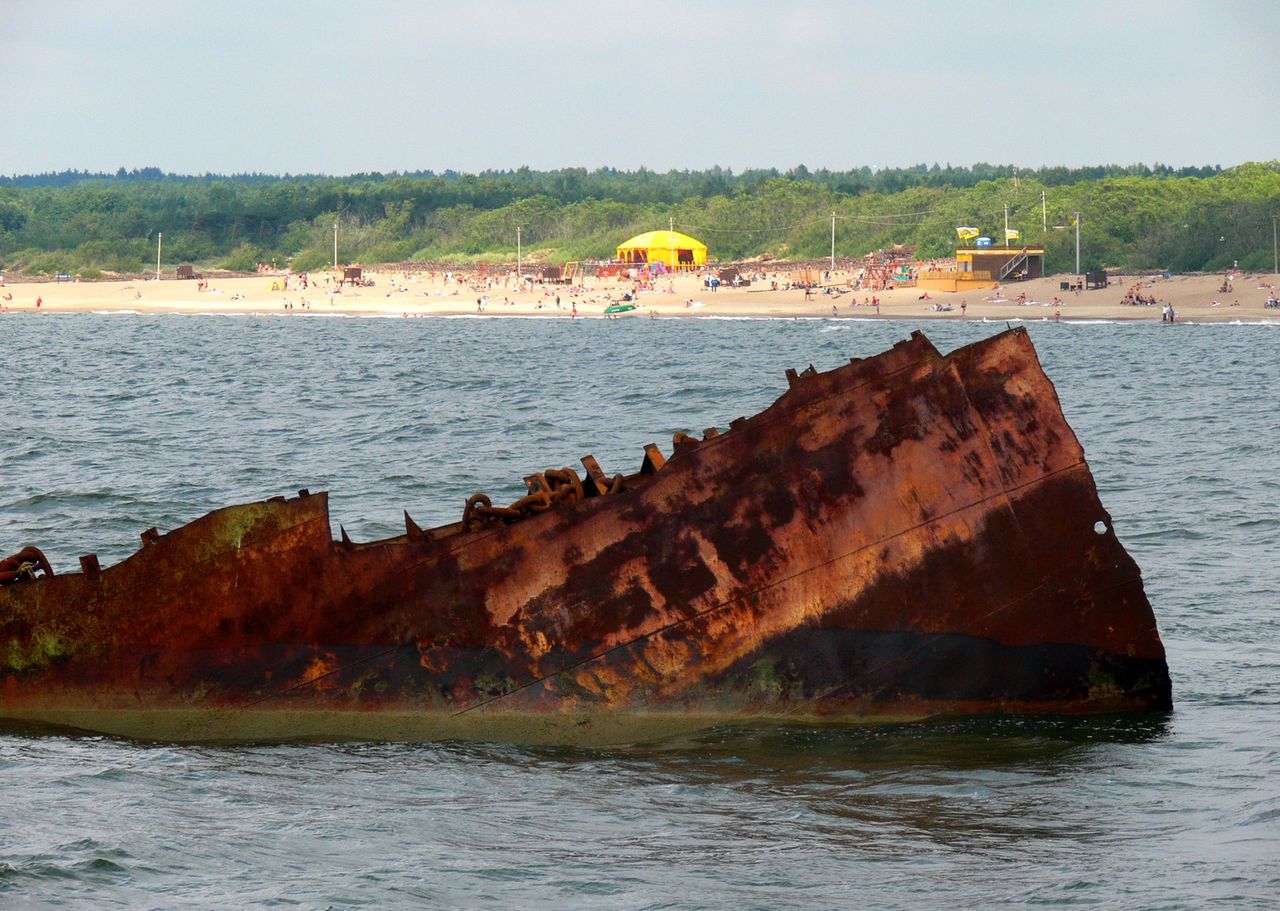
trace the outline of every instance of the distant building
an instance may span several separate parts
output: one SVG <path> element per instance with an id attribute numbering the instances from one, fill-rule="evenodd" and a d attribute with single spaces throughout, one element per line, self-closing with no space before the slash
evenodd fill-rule
<path id="1" fill-rule="evenodd" d="M 997 284 L 1043 277 L 1044 248 L 1027 246 L 976 246 L 959 248 L 956 253 L 957 269 L 950 272 L 921 272 L 916 285 L 923 290 L 956 291 L 993 286 Z"/>
<path id="2" fill-rule="evenodd" d="M 986 274 L 986 279 L 997 282 L 1018 281 L 1042 277 L 1045 248 L 1025 246 L 991 246 L 958 249 L 956 254 L 957 270 L 963 273 Z"/>

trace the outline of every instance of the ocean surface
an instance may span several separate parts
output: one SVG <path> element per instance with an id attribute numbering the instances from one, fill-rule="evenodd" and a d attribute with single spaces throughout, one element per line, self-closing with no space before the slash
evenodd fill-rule
<path id="1" fill-rule="evenodd" d="M 900 909 L 1058 907 L 1124 909 L 1276 908 L 1280 889 L 1280 326 L 1030 323 L 1029 330 L 1089 459 L 1117 533 L 1142 568 L 1173 672 L 1175 711 L 1168 715 L 1088 719 L 1000 718 L 857 728 L 726 728 L 675 743 L 605 751 L 452 744 L 311 744 L 230 747 L 151 745 L 101 738 L 0 733 L 0 908 L 281 908 Z M 423 526 L 456 520 L 469 493 L 516 497 L 523 474 L 594 453 L 608 472 L 636 469 L 644 446 L 759 411 L 784 390 L 786 367 L 825 369 L 884 349 L 917 327 L 908 321 L 449 319 L 6 314 L 0 366 L 0 554 L 36 543 L 62 571 L 93 550 L 106 566 L 136 549 L 141 529 L 170 529 L 219 506 L 307 489 L 332 491 L 332 518 L 358 540 L 401 533 L 403 507 Z M 1005 328 L 1004 323 L 928 322 L 924 330 L 944 352 Z"/>

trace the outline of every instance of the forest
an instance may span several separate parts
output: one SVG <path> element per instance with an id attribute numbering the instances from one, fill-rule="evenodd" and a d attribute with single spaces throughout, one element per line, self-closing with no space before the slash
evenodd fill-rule
<path id="1" fill-rule="evenodd" d="M 1280 211 L 1280 160 L 1226 168 L 1129 165 L 1020 169 L 1011 165 L 931 166 L 840 171 L 806 169 L 623 171 L 609 168 L 347 175 L 173 175 L 152 167 L 104 174 L 76 171 L 0 178 L 0 269 L 34 276 L 67 271 L 87 279 L 154 269 L 159 237 L 164 269 L 188 262 L 202 269 L 253 270 L 260 261 L 307 272 L 332 263 L 336 225 L 340 263 L 509 263 L 517 258 L 517 228 L 524 261 L 550 263 L 611 257 L 618 242 L 643 231 L 670 226 L 707 242 L 711 256 L 723 262 L 762 256 L 802 260 L 830 254 L 833 217 L 837 257 L 858 256 L 897 244 L 914 245 L 920 257 L 949 257 L 956 248 L 958 226 L 973 226 L 999 244 L 1007 222 L 1025 244 L 1044 245 L 1049 272 L 1074 270 L 1079 215 L 1081 269 L 1220 271 L 1237 262 L 1242 269 L 1271 271 L 1276 213 Z"/>

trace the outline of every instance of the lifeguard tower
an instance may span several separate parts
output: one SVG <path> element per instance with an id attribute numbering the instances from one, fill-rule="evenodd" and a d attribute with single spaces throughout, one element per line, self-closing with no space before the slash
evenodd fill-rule
<path id="1" fill-rule="evenodd" d="M 958 246 L 956 253 L 956 269 L 948 272 L 920 273 L 916 286 L 925 290 L 950 291 L 976 290 L 1007 282 L 1021 281 L 1042 277 L 1045 248 L 1036 246 L 1011 244 L 992 246 L 990 237 L 980 236 L 976 228 L 962 227 L 956 229 L 962 244 L 969 240 L 973 240 L 973 246 Z M 1011 239 L 1017 236 L 1017 232 L 1009 231 Z"/>

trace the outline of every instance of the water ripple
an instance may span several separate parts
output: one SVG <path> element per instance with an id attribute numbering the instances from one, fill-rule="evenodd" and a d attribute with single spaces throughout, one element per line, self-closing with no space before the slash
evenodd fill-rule
<path id="1" fill-rule="evenodd" d="M 1280 666 L 1276 532 L 1280 522 L 1280 412 L 1271 400 L 1280 372 L 1268 327 L 1031 324 L 1029 330 L 1088 456 L 1118 533 L 1140 565 L 1168 647 L 1178 709 L 1170 717 L 963 719 L 934 724 L 856 729 L 724 727 L 658 747 L 603 751 L 476 745 L 327 744 L 247 748 L 148 746 L 94 737 L 0 735 L 0 905 L 7 907 L 728 908 L 939 907 L 1264 908 L 1280 889 Z M 332 490 L 333 515 L 358 539 L 398 533 L 406 506 L 421 525 L 454 521 L 472 491 L 517 495 L 523 474 L 594 453 L 607 471 L 635 470 L 645 445 L 757 412 L 782 393 L 785 368 L 828 367 L 882 350 L 915 328 L 905 323 L 750 320 L 389 320 L 60 315 L 6 314 L 3 325 L 25 344 L 6 348 L 6 397 L 30 417 L 0 436 L 0 540 L 41 545 L 60 568 L 92 550 L 107 564 L 133 551 L 143 527 L 171 528 L 219 506 L 307 488 Z M 924 327 L 943 351 L 1004 327 L 958 322 Z"/>

